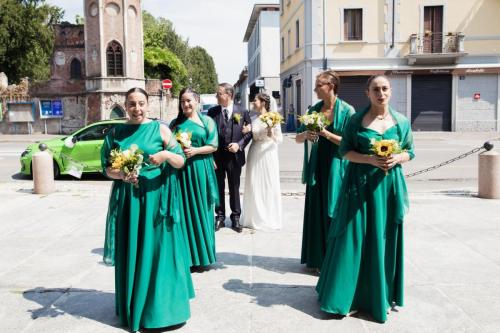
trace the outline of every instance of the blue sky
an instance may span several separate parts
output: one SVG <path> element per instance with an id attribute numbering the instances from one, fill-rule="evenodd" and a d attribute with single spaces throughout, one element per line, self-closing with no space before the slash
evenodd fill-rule
<path id="1" fill-rule="evenodd" d="M 254 3 L 278 3 L 276 0 L 267 1 L 249 0 L 142 0 L 143 9 L 157 16 L 165 17 L 173 22 L 177 33 L 184 38 L 188 38 L 191 46 L 199 45 L 205 48 L 214 59 L 220 82 L 236 83 L 239 74 L 247 62 L 246 43 L 243 43 L 243 38 Z M 73 23 L 76 15 L 83 16 L 83 0 L 46 0 L 47 3 L 59 6 L 65 10 L 65 20 Z"/>

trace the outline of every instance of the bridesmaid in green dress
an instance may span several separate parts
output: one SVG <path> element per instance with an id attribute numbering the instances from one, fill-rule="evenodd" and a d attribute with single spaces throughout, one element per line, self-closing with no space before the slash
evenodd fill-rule
<path id="1" fill-rule="evenodd" d="M 132 332 L 144 328 L 160 328 L 184 323 L 190 316 L 189 299 L 195 297 L 189 268 L 189 259 L 181 226 L 178 198 L 180 190 L 175 169 L 184 165 L 183 153 L 169 129 L 158 122 L 147 119 L 148 103 L 148 94 L 138 87 L 127 91 L 125 103 L 129 119 L 126 123 L 116 125 L 105 138 L 101 153 L 103 173 L 114 180 L 111 193 L 107 219 L 104 262 L 115 265 L 115 287 L 116 311 L 122 325 L 127 326 Z M 116 149 L 127 150 L 135 143 L 143 152 L 145 163 L 138 175 L 127 174 L 111 168 L 109 159 L 111 150 Z"/>
<path id="2" fill-rule="evenodd" d="M 305 211 L 304 210 L 301 262 L 309 268 L 320 270 L 326 250 L 327 238 L 332 216 L 339 192 L 346 164 L 342 159 L 338 151 L 342 133 L 349 119 L 354 113 L 353 107 L 336 96 L 340 85 L 340 79 L 334 71 L 329 70 L 319 74 L 316 78 L 315 92 L 321 101 L 309 109 L 308 113 L 321 112 L 329 119 L 330 125 L 318 133 L 307 131 L 303 124 L 297 131 L 296 143 L 304 143 L 304 164 L 302 176 L 302 182 L 306 184 Z"/>
<path id="3" fill-rule="evenodd" d="M 389 80 L 384 76 L 379 75 L 368 79 L 367 92 L 371 105 L 366 109 L 354 115 L 345 129 L 339 152 L 350 162 L 347 169 L 338 205 L 335 210 L 333 223 L 329 233 L 328 248 L 316 289 L 319 294 L 319 301 L 322 310 L 334 314 L 345 315 L 353 311 L 366 311 L 376 320 L 384 323 L 387 319 L 387 313 L 394 304 L 403 306 L 403 219 L 409 208 L 407 190 L 401 165 L 414 157 L 412 135 L 409 121 L 389 106 L 391 88 Z M 372 141 L 382 139 L 396 140 L 404 151 L 382 159 L 371 152 Z"/>
<path id="4" fill-rule="evenodd" d="M 216 261 L 215 238 L 215 220 L 213 212 L 218 200 L 218 190 L 212 153 L 217 150 L 218 142 L 218 135 L 215 122 L 210 117 L 202 115 L 198 110 L 199 96 L 192 88 L 184 88 L 179 95 L 179 110 L 178 117 L 172 121 L 171 128 L 175 135 L 189 132 L 191 144 L 183 147 L 187 160 L 180 173 L 181 192 L 187 237 L 187 242 L 191 257 L 192 270 L 200 272 L 204 270 L 204 266 L 210 265 Z"/>

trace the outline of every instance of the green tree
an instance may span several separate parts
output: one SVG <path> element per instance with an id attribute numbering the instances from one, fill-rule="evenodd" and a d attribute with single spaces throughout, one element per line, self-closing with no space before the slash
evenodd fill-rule
<path id="1" fill-rule="evenodd" d="M 143 20 L 144 42 L 144 47 L 156 47 L 167 48 L 175 54 L 183 63 L 187 63 L 188 57 L 189 45 L 188 40 L 185 40 L 175 32 L 172 22 L 164 18 L 156 18 L 146 11 L 143 11 Z"/>
<path id="2" fill-rule="evenodd" d="M 50 67 L 49 63 L 53 51 L 54 43 L 54 34 L 53 25 L 59 23 L 63 16 L 64 12 L 61 8 L 45 4 L 45 0 L 0 0 L 0 70 L 6 73 L 10 82 L 17 82 L 23 77 L 28 77 L 35 80 L 42 80 L 50 78 Z"/>
<path id="3" fill-rule="evenodd" d="M 175 93 L 179 87 L 190 84 L 201 93 L 211 93 L 215 92 L 217 84 L 217 75 L 212 57 L 208 54 L 204 48 L 198 46 L 193 48 L 189 48 L 189 41 L 184 39 L 179 35 L 176 32 L 171 21 L 163 18 L 156 18 L 146 11 L 143 11 L 143 22 L 145 57 L 145 69 L 146 77 L 151 78 L 169 78 L 173 80 Z M 183 68 L 187 70 L 186 74 L 178 72 L 171 66 L 176 63 L 174 57 L 183 64 Z M 161 63 L 162 59 L 166 61 L 169 59 L 170 63 Z M 175 77 L 181 78 L 177 83 Z"/>
<path id="4" fill-rule="evenodd" d="M 213 59 L 206 51 L 205 49 L 199 46 L 197 46 L 189 49 L 188 57 L 188 75 L 191 80 L 192 86 L 200 93 L 204 94 L 215 93 L 218 82 Z"/>
<path id="5" fill-rule="evenodd" d="M 187 86 L 188 82 L 187 70 L 185 66 L 182 62 L 174 53 L 167 49 L 158 47 L 146 47 L 144 53 L 145 76 L 148 78 L 161 79 L 170 78 L 173 82 L 172 94 L 177 94 L 183 86 Z"/>

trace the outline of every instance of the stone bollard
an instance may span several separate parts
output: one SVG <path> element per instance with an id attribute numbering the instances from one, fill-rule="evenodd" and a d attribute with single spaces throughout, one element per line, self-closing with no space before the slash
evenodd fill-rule
<path id="1" fill-rule="evenodd" d="M 478 180 L 478 197 L 488 199 L 500 199 L 500 155 L 497 151 L 492 151 L 493 145 L 487 148 L 485 143 L 485 148 L 489 150 L 479 155 Z"/>
<path id="2" fill-rule="evenodd" d="M 53 164 L 53 159 L 51 155 L 46 151 L 47 147 L 43 142 L 39 147 L 40 151 L 34 154 L 32 158 L 32 172 L 33 176 L 34 188 L 33 193 L 38 194 L 49 194 L 55 191 L 55 186 Z"/>

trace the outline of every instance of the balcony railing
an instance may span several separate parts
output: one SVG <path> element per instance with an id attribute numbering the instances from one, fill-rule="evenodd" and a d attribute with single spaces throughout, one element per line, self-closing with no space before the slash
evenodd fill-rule
<path id="1" fill-rule="evenodd" d="M 466 55 L 464 48 L 464 41 L 465 35 L 462 33 L 446 33 L 448 34 L 426 32 L 422 34 L 412 34 L 410 37 L 410 49 L 409 53 L 406 57 L 409 65 L 448 65 L 457 63 L 458 59 Z"/>
<path id="2" fill-rule="evenodd" d="M 461 33 L 449 33 L 445 34 L 428 32 L 429 33 L 415 34 L 410 35 L 410 55 L 425 54 L 454 53 L 464 53 L 464 41 L 465 35 Z"/>

